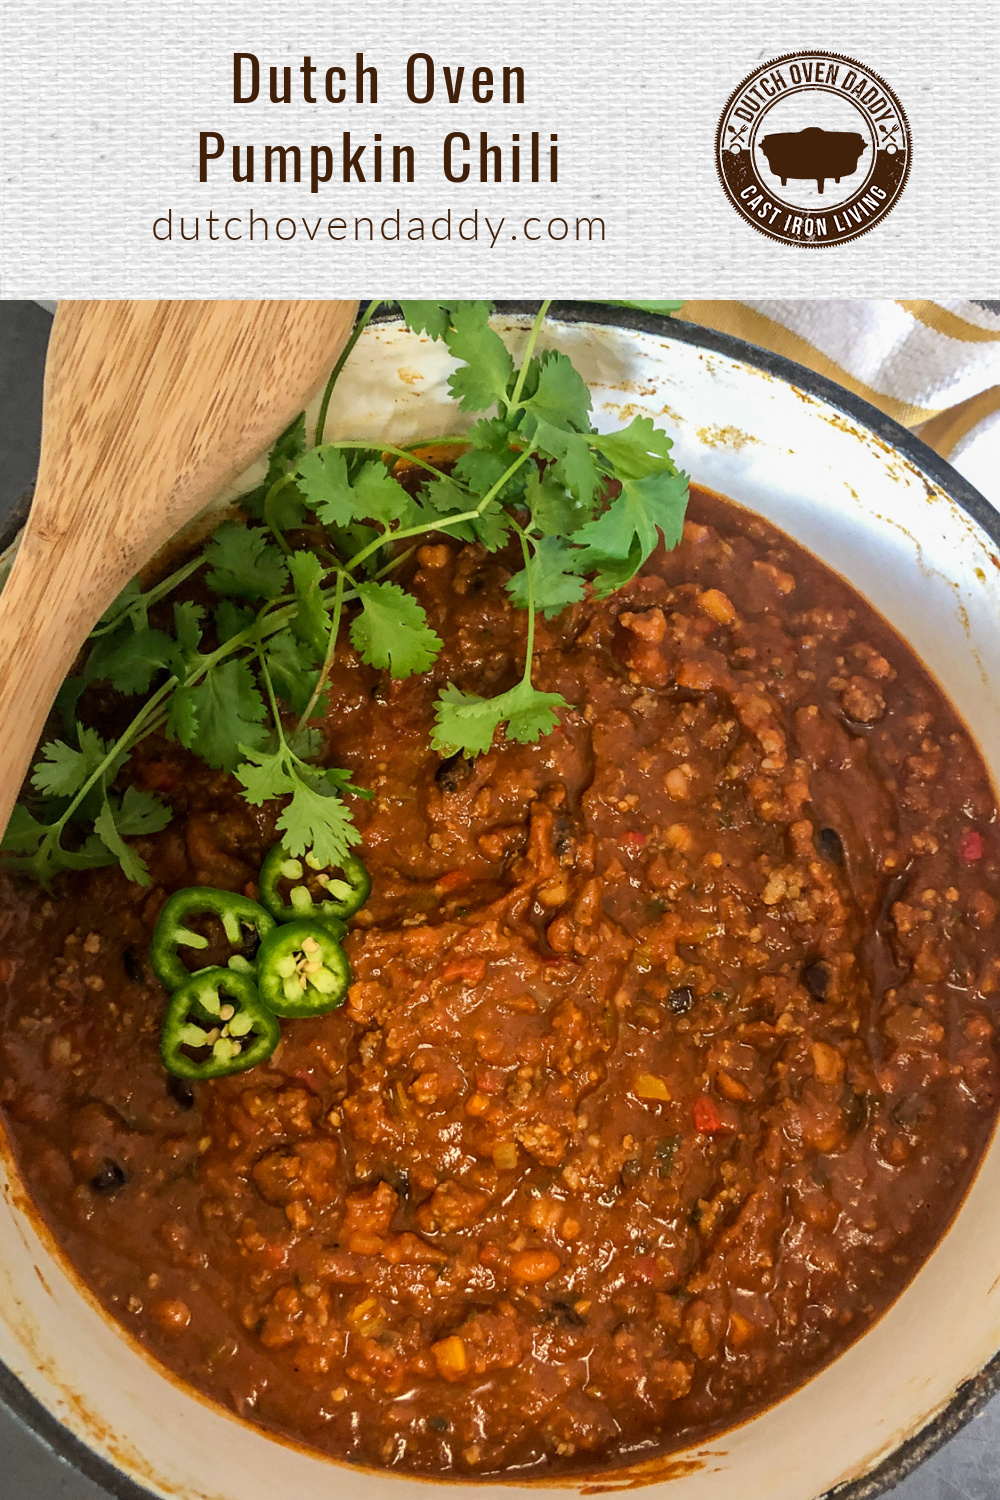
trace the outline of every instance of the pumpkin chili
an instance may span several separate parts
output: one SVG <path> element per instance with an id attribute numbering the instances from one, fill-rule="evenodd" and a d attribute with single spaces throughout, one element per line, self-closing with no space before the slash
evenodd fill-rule
<path id="1" fill-rule="evenodd" d="M 440 686 L 496 695 L 519 680 L 526 623 L 504 589 L 518 558 L 447 540 L 422 545 L 399 573 L 444 644 L 434 669 L 397 682 L 339 645 L 322 726 L 332 762 L 375 795 L 354 813 L 372 888 L 342 942 L 352 977 L 344 1005 L 281 1025 L 281 1041 L 263 1064 L 223 1078 L 170 1078 L 156 1044 L 168 1000 L 145 958 L 169 895 L 199 883 L 243 893 L 280 837 L 277 805 L 249 808 L 230 778 L 153 735 L 133 753 L 128 776 L 170 798 L 174 821 L 137 842 L 155 884 L 142 890 L 113 868 L 60 877 L 51 893 L 0 874 L 0 1106 L 29 1191 L 76 1267 L 114 1318 L 175 1372 L 240 1416 L 341 1458 L 425 1476 L 541 1475 L 638 1460 L 714 1433 L 792 1390 L 864 1332 L 915 1274 L 956 1210 L 994 1125 L 998 1095 L 1000 853 L 994 792 L 970 734 L 909 649 L 845 582 L 759 518 L 696 490 L 678 549 L 656 552 L 623 590 L 536 621 L 533 683 L 575 706 L 536 744 L 503 739 L 475 759 L 441 758 L 429 744 Z M 225 965 L 231 947 L 213 940 L 194 956 Z M 256 963 L 292 924 L 264 933 Z"/>

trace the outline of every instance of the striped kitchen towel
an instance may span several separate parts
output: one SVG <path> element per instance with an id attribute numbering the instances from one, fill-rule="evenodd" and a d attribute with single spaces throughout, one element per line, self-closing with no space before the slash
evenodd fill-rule
<path id="1" fill-rule="evenodd" d="M 836 381 L 919 434 L 1000 509 L 1000 301 L 834 300 L 688 301 L 677 315 L 682 319 L 734 335 L 787 356 Z"/>

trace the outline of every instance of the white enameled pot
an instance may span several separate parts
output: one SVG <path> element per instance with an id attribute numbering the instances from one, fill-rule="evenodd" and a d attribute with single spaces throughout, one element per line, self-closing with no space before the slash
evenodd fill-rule
<path id="1" fill-rule="evenodd" d="M 996 783 L 1000 785 L 1000 518 L 949 467 L 869 406 L 806 371 L 729 338 L 665 320 L 582 304 L 557 308 L 545 340 L 571 354 L 593 388 L 595 423 L 609 429 L 647 413 L 674 435 L 677 459 L 697 481 L 757 510 L 846 577 L 906 638 L 946 690 L 975 736 Z M 962 1208 L 938 1248 L 891 1310 L 847 1352 L 793 1395 L 726 1435 L 678 1454 L 641 1475 L 667 1500 L 815 1500 L 837 1485 L 855 1500 L 881 1491 L 945 1436 L 994 1385 L 1000 1337 L 1000 1143 L 994 1141 Z M 47 1441 L 123 1500 L 156 1495 L 178 1500 L 329 1500 L 405 1500 L 415 1481 L 333 1464 L 309 1451 L 275 1440 L 193 1395 L 160 1370 L 96 1307 L 39 1229 L 10 1163 L 2 1171 L 0 1242 L 0 1394 Z M 402 442 L 455 429 L 459 420 L 447 393 L 447 350 L 389 320 L 369 327 L 351 358 L 332 405 L 327 434 Z M 496 322 L 515 349 L 524 342 L 531 310 L 511 307 Z M 451 1483 L 448 1493 L 477 1495 L 501 1486 Z M 505 1496 L 534 1487 L 503 1485 Z"/>

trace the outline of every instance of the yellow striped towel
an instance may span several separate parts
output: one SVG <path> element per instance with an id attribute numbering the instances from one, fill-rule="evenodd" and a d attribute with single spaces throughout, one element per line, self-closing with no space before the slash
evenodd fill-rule
<path id="1" fill-rule="evenodd" d="M 1000 301 L 844 300 L 689 301 L 677 315 L 682 319 L 723 331 L 787 356 L 845 386 L 919 434 L 1000 509 Z"/>

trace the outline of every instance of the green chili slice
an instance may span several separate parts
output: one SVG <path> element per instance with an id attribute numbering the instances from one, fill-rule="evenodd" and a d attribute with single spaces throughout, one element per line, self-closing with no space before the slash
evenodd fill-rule
<path id="1" fill-rule="evenodd" d="M 348 960 L 341 945 L 326 926 L 318 922 L 301 920 L 287 923 L 276 928 L 265 937 L 258 953 L 258 981 L 262 1003 L 277 1015 L 291 1019 L 320 1015 L 343 1004 L 352 978 Z"/>
<path id="2" fill-rule="evenodd" d="M 246 944 L 248 928 L 261 941 L 275 926 L 274 918 L 258 903 L 242 895 L 209 887 L 188 887 L 177 892 L 169 898 L 162 909 L 153 934 L 149 957 L 154 971 L 165 987 L 172 990 L 184 985 L 191 977 L 192 971 L 184 962 L 178 950 L 182 947 L 197 951 L 209 947 L 209 939 L 188 925 L 189 918 L 204 916 L 217 917 L 234 952 L 229 961 L 234 970 L 252 973 L 253 965 L 240 951 Z"/>
<path id="3" fill-rule="evenodd" d="M 212 967 L 190 976 L 171 996 L 162 1028 L 160 1048 L 163 1064 L 170 1073 L 189 1080 L 212 1079 L 248 1070 L 265 1061 L 273 1053 L 282 1033 L 276 1017 L 262 1005 L 251 976 L 226 968 Z"/>
<path id="4" fill-rule="evenodd" d="M 363 863 L 355 855 L 347 854 L 339 866 L 324 866 L 311 850 L 303 856 L 293 856 L 279 843 L 268 853 L 261 870 L 259 885 L 261 902 L 280 923 L 311 918 L 326 923 L 338 936 L 343 934 L 343 923 L 363 905 L 371 891 L 371 878 Z"/>

